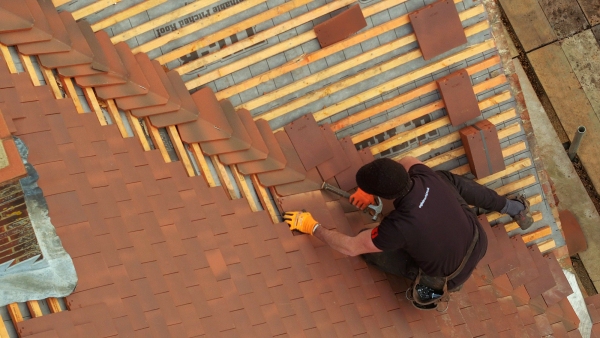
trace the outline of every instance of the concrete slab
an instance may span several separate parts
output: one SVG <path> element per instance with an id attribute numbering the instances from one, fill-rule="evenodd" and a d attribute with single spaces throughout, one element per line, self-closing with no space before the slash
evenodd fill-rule
<path id="1" fill-rule="evenodd" d="M 583 11 L 589 23 L 593 26 L 600 24 L 600 3 L 596 0 L 577 0 Z"/>
<path id="2" fill-rule="evenodd" d="M 600 44 L 600 24 L 595 26 L 591 29 L 598 43 Z"/>
<path id="3" fill-rule="evenodd" d="M 600 119 L 600 47 L 591 30 L 586 30 L 562 41 L 561 46 L 569 62 L 596 114 Z"/>
<path id="4" fill-rule="evenodd" d="M 553 43 L 530 53 L 528 57 L 556 113 L 568 136 L 572 140 L 576 128 L 583 125 L 587 128 L 586 138 L 582 143 L 579 152 L 579 156 L 596 189 L 600 189 L 600 150 L 597 146 L 600 142 L 600 121 L 581 86 L 563 50 L 558 43 Z"/>
<path id="5" fill-rule="evenodd" d="M 525 51 L 529 51 L 556 40 L 556 35 L 537 0 L 499 0 L 500 3 Z"/>
<path id="6" fill-rule="evenodd" d="M 554 183 L 561 208 L 570 210 L 576 215 L 588 241 L 588 250 L 579 254 L 596 288 L 600 287 L 600 261 L 596 258 L 600 256 L 600 228 L 596 225 L 600 223 L 600 217 L 566 154 L 558 137 L 544 109 L 530 83 L 520 63 L 515 60 L 514 64 L 520 81 L 524 98 L 526 103 L 542 161 L 548 174 Z"/>
<path id="7" fill-rule="evenodd" d="M 580 6 L 576 1 L 568 0 L 538 0 L 541 7 L 559 39 L 565 38 L 583 30 L 589 28 L 589 24 Z"/>

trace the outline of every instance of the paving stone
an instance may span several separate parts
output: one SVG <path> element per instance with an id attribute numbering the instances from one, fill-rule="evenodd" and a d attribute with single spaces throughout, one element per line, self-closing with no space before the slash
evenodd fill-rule
<path id="1" fill-rule="evenodd" d="M 550 24 L 553 28 L 558 38 L 561 39 L 572 35 L 584 29 L 589 28 L 589 24 L 586 19 L 581 7 L 577 2 L 559 0 L 557 1 L 540 0 L 539 3 L 547 18 Z"/>
<path id="2" fill-rule="evenodd" d="M 557 39 L 557 37 L 542 9 L 538 1 L 532 0 L 519 1 L 511 0 L 500 0 L 500 3 L 508 18 L 513 29 L 526 52 L 527 52 L 552 42 Z"/>

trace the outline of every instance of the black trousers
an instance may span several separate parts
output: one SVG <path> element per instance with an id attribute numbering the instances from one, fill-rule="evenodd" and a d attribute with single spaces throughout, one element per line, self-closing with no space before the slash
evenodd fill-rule
<path id="1" fill-rule="evenodd" d="M 465 209 L 470 209 L 469 205 L 488 210 L 500 212 L 504 207 L 506 203 L 506 197 L 498 195 L 495 191 L 477 183 L 470 179 L 452 173 L 448 171 L 436 171 L 439 177 L 452 187 L 456 197 L 460 203 Z M 370 253 L 361 255 L 366 262 L 375 266 L 384 272 L 400 276 L 413 280 L 417 277 L 418 267 L 414 260 L 402 249 L 391 252 Z"/>

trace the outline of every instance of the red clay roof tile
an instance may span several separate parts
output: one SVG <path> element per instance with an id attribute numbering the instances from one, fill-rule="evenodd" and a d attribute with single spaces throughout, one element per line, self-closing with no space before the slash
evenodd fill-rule
<path id="1" fill-rule="evenodd" d="M 335 155 L 330 148 L 322 145 L 328 144 L 321 130 L 317 124 L 312 114 L 308 114 L 284 126 L 284 128 L 292 143 L 306 170 L 312 169 L 330 159 Z"/>
<path id="2" fill-rule="evenodd" d="M 144 53 L 137 53 L 135 58 L 140 68 L 144 73 L 149 85 L 149 89 L 148 94 L 118 98 L 116 101 L 118 107 L 123 110 L 129 110 L 153 106 L 161 106 L 166 104 L 170 98 L 169 94 L 162 82 L 156 68 L 148 56 Z M 160 72 L 164 72 L 161 68 Z"/>
<path id="3" fill-rule="evenodd" d="M 569 299 L 564 298 L 558 302 L 558 304 L 563 312 L 563 317 L 562 322 L 567 330 L 567 331 L 576 330 L 579 326 L 580 321 L 578 316 L 573 308 L 570 303 Z"/>
<path id="4" fill-rule="evenodd" d="M 68 128 L 68 132 L 78 152 L 78 156 L 82 158 L 82 162 L 87 158 L 91 158 L 95 157 L 95 152 L 93 146 L 91 142 L 90 135 L 83 126 L 74 127 Z M 101 170 L 99 166 L 97 170 Z M 97 159 L 92 160 L 97 162 Z"/>
<path id="5" fill-rule="evenodd" d="M 477 99 L 474 92 L 468 72 L 463 69 L 442 78 L 436 80 L 438 87 L 446 108 L 448 116 L 453 126 L 457 126 L 467 122 L 481 115 Z"/>
<path id="6" fill-rule="evenodd" d="M 572 256 L 580 252 L 587 250 L 587 246 L 588 247 L 586 238 L 584 234 L 576 216 L 569 210 L 559 210 L 559 216 L 560 220 L 562 229 L 568 249 L 569 255 Z"/>
<path id="7" fill-rule="evenodd" d="M 535 320 L 533 318 L 533 312 L 529 306 L 525 305 L 517 307 L 517 310 L 519 314 L 519 318 L 521 319 L 521 323 L 523 323 L 523 325 L 535 324 Z"/>
<path id="8" fill-rule="evenodd" d="M 100 247 L 101 253 L 108 267 L 110 268 L 122 265 L 118 252 L 113 242 L 110 234 L 103 234 L 95 236 L 95 240 L 99 247 Z"/>
<path id="9" fill-rule="evenodd" d="M 519 260 L 514 251 L 511 242 L 503 226 L 497 226 L 492 228 L 496 238 L 498 242 L 499 248 L 502 253 L 502 258 L 490 263 L 489 265 L 492 272 L 494 276 L 498 276 L 502 274 L 506 273 L 515 268 L 519 266 Z"/>
<path id="10" fill-rule="evenodd" d="M 140 296 L 134 296 L 122 299 L 123 304 L 126 312 L 128 321 L 134 330 L 138 330 L 149 327 L 148 323 L 143 310 L 139 301 Z"/>
<path id="11" fill-rule="evenodd" d="M 177 72 L 172 71 L 166 74 L 169 80 L 175 93 L 178 97 L 180 104 L 180 108 L 177 110 L 149 116 L 149 119 L 152 125 L 158 128 L 174 125 L 184 124 L 185 125 L 192 123 L 198 119 L 198 110 L 197 105 L 189 94 L 183 82 Z"/>
<path id="12" fill-rule="evenodd" d="M 149 266 L 151 264 L 148 262 L 156 262 L 156 256 L 149 241 L 145 230 L 130 232 L 130 236 L 129 236 L 140 261 L 142 264 L 146 264 L 145 267 Z M 158 267 L 157 265 L 153 271 L 158 271 Z M 147 277 L 149 272 L 146 272 Z"/>
<path id="13" fill-rule="evenodd" d="M 19 136 L 25 134 L 51 130 L 50 126 L 47 121 L 42 111 L 40 102 L 36 101 L 20 104 L 22 110 L 28 113 L 27 114 L 26 118 L 14 119 L 13 122 L 17 129 L 14 135 Z"/>
<path id="14" fill-rule="evenodd" d="M 345 156 L 350 162 L 350 167 L 334 176 L 340 188 L 344 190 L 348 191 L 357 187 L 355 176 L 357 171 L 362 167 L 363 163 L 362 159 L 359 153 L 356 149 L 350 137 L 345 137 L 339 141 L 343 149 Z"/>
<path id="15" fill-rule="evenodd" d="M 94 204 L 83 205 L 82 208 L 86 218 L 90 225 L 95 236 L 106 234 L 110 233 L 102 215 L 100 211 L 100 208 L 97 203 L 92 203 Z"/>
<path id="16" fill-rule="evenodd" d="M 202 335 L 206 332 L 205 331 L 193 305 L 191 304 L 185 304 L 177 307 L 180 317 L 184 326 L 186 336 L 191 337 Z"/>
<path id="17" fill-rule="evenodd" d="M 304 180 L 295 182 L 278 185 L 274 187 L 274 188 L 278 196 L 285 196 L 303 193 L 320 189 L 323 182 L 320 176 L 316 167 L 306 172 L 306 177 Z"/>
<path id="18" fill-rule="evenodd" d="M 499 298 L 498 300 L 498 304 L 499 304 L 503 314 L 507 316 L 511 314 L 513 314 L 517 313 L 517 308 L 515 303 L 511 296 L 507 296 L 509 297 Z"/>
<path id="19" fill-rule="evenodd" d="M 59 112 L 63 118 L 66 128 L 80 127 L 84 125 L 83 120 L 77 110 L 72 100 L 67 98 L 55 100 L 56 105 L 59 109 L 53 113 Z"/>
<path id="20" fill-rule="evenodd" d="M 198 112 L 198 117 L 196 121 L 178 125 L 182 140 L 187 143 L 206 142 L 216 140 L 227 139 L 231 137 L 233 131 L 218 101 L 210 89 L 207 87 L 191 95 Z"/>
<path id="21" fill-rule="evenodd" d="M 150 332 L 159 337 L 166 337 L 170 336 L 169 328 L 164 321 L 165 313 L 159 309 L 146 312 L 146 317 L 148 318 L 150 327 Z M 147 333 L 143 335 L 148 337 L 151 333 Z"/>
<path id="22" fill-rule="evenodd" d="M 508 272 L 507 274 L 514 289 L 517 287 L 531 281 L 539 276 L 535 263 L 532 258 L 520 235 L 517 235 L 510 239 L 512 243 L 518 258 L 520 262 L 520 266 L 517 268 Z"/>
<path id="23" fill-rule="evenodd" d="M 317 168 L 321 176 L 324 181 L 328 180 L 332 178 L 350 167 L 350 163 L 346 157 L 345 152 L 330 126 L 328 124 L 320 126 L 325 141 L 320 147 L 326 148 L 328 145 L 333 157 L 321 163 L 317 164 Z"/>
<path id="24" fill-rule="evenodd" d="M 161 191 L 161 195 L 165 198 L 167 208 L 170 210 L 173 209 L 183 208 L 185 206 L 171 178 L 164 178 L 166 179 L 161 179 L 157 181 L 157 183 Z"/>
<path id="25" fill-rule="evenodd" d="M 143 266 L 138 260 L 135 249 L 130 247 L 118 250 L 120 258 L 131 282 L 131 286 L 137 298 L 145 298 L 153 295 L 150 291 L 139 289 L 143 287 L 148 287 Z M 154 301 L 153 298 L 144 299 L 146 305 Z M 140 307 L 142 305 L 137 303 L 129 305 Z M 131 301 L 130 297 L 128 298 L 124 298 L 123 301 Z M 144 280 L 145 284 L 141 285 L 138 282 Z M 143 308 L 143 311 L 147 311 L 150 306 Z M 132 315 L 136 316 L 140 315 L 137 313 L 132 313 Z"/>
<path id="26" fill-rule="evenodd" d="M 34 19 L 27 6 L 23 6 L 22 3 L 18 3 L 8 0 L 4 0 L 0 2 L 0 32 L 12 32 L 32 29 L 34 23 Z"/>
<path id="27" fill-rule="evenodd" d="M 71 143 L 71 138 L 67 128 L 66 127 L 61 116 L 58 114 L 53 115 L 47 115 L 45 119 L 47 121 L 56 144 L 60 146 L 64 144 Z M 42 102 L 43 107 L 47 102 Z"/>
<path id="28" fill-rule="evenodd" d="M 0 88 L 4 89 L 5 88 L 9 88 L 14 87 L 14 84 L 10 75 L 10 71 L 7 64 L 5 59 L 4 56 L 0 56 L 0 60 L 2 60 L 2 62 L 0 62 Z"/>
<path id="29" fill-rule="evenodd" d="M 282 170 L 286 167 L 287 161 L 272 131 L 268 122 L 262 119 L 256 120 L 256 125 L 265 144 L 268 155 L 267 159 L 241 163 L 236 166 L 242 174 L 246 175 L 257 174 L 265 172 L 276 171 Z"/>
<path id="30" fill-rule="evenodd" d="M 92 51 L 71 13 L 64 11 L 58 14 L 65 27 L 72 45 L 70 50 L 62 52 L 43 54 L 38 56 L 40 61 L 41 65 L 49 69 L 67 66 L 82 65 L 91 64 L 94 56 Z"/>
<path id="31" fill-rule="evenodd" d="M 123 65 L 128 72 L 127 82 L 120 84 L 109 85 L 96 87 L 95 89 L 97 96 L 105 100 L 123 97 L 148 94 L 150 86 L 139 64 L 128 45 L 124 42 L 120 42 L 114 46 Z"/>
<path id="32" fill-rule="evenodd" d="M 190 178 L 187 174 L 183 166 L 179 163 L 175 161 L 176 162 L 170 162 L 166 164 L 166 166 L 169 172 L 169 177 L 173 179 L 173 183 L 175 183 L 175 186 L 178 192 L 181 192 L 189 190 L 193 191 L 194 185 L 190 184 Z"/>
<path id="33" fill-rule="evenodd" d="M 568 334 L 566 329 L 562 323 L 556 323 L 551 325 L 554 337 L 561 337 L 568 338 Z"/>
<path id="34" fill-rule="evenodd" d="M 472 126 L 467 126 L 459 131 L 461 139 L 465 148 L 471 171 L 478 178 L 482 178 L 501 171 L 505 169 L 504 158 L 503 158 L 497 131 L 495 125 L 485 119 L 476 123 Z"/>
<path id="35" fill-rule="evenodd" d="M 539 277 L 535 279 L 530 282 L 525 284 L 526 289 L 531 298 L 537 297 L 546 291 L 550 289 L 556 285 L 555 279 L 546 277 L 547 276 L 552 276 L 550 269 L 547 263 L 545 258 L 541 254 L 537 245 L 534 245 L 528 248 L 539 272 Z"/>
<path id="36" fill-rule="evenodd" d="M 285 168 L 281 170 L 267 172 L 256 174 L 260 183 L 267 187 L 290 183 L 302 181 L 306 176 L 306 172 L 289 138 L 285 132 L 279 131 L 274 134 L 280 148 L 285 158 L 286 164 Z"/>
<path id="37" fill-rule="evenodd" d="M 89 222 L 82 222 L 80 223 L 72 224 L 68 226 L 61 227 L 56 230 L 61 239 L 62 245 L 72 258 L 76 258 L 87 255 L 98 253 L 102 250 L 96 241 L 91 229 Z"/>
<path id="38" fill-rule="evenodd" d="M 237 111 L 238 116 L 244 125 L 247 132 L 251 140 L 251 147 L 248 149 L 234 152 L 219 154 L 219 160 L 225 165 L 229 165 L 261 160 L 265 160 L 268 156 L 269 150 L 260 132 L 249 111 L 242 109 Z"/>
<path id="39" fill-rule="evenodd" d="M 191 266 L 192 260 L 186 255 L 182 255 L 178 256 L 173 256 L 172 259 L 175 264 L 169 268 L 178 271 L 181 275 L 182 279 L 186 288 L 198 285 L 199 281 L 196 277 L 196 273 L 187 267 Z M 162 253 L 168 254 L 169 256 L 173 255 L 168 247 L 167 243 L 163 242 L 154 245 L 155 250 L 159 256 L 159 264 L 162 264 L 160 258 Z M 163 274 L 170 270 L 163 269 Z M 191 289 L 187 291 L 191 293 Z M 192 298 L 189 299 L 192 301 Z"/>
<path id="40" fill-rule="evenodd" d="M 78 283 L 74 292 L 76 293 L 91 289 L 109 285 L 113 283 L 108 269 L 100 253 L 95 253 L 73 258 L 73 262 L 78 275 Z"/>
<path id="41" fill-rule="evenodd" d="M 25 3 L 27 8 L 31 14 L 32 22 L 33 24 L 30 29 L 23 30 L 12 32 L 8 32 L 0 33 L 0 42 L 7 46 L 11 46 L 23 43 L 37 42 L 42 41 L 49 41 L 52 37 L 52 31 L 37 0 L 26 0 Z"/>
<path id="42" fill-rule="evenodd" d="M 534 315 L 544 314 L 547 310 L 548 312 L 548 307 L 543 298 L 541 295 L 539 295 L 531 299 L 529 304 L 532 310 Z M 556 307 L 554 307 L 555 311 L 558 308 L 560 313 L 560 308 Z"/>
<path id="43" fill-rule="evenodd" d="M 160 80 L 162 85 L 165 89 L 169 99 L 164 105 L 151 106 L 147 107 L 142 107 L 131 110 L 132 114 L 137 117 L 144 117 L 153 115 L 157 115 L 176 111 L 181 108 L 181 100 L 178 93 L 171 82 L 170 78 L 165 72 L 162 67 L 157 61 L 153 60 L 152 65 L 156 74 Z"/>
<path id="44" fill-rule="evenodd" d="M 37 95 L 35 90 L 31 79 L 27 73 L 23 72 L 18 74 L 11 74 L 12 81 L 17 89 L 17 97 L 21 103 L 34 101 L 38 101 Z M 13 119 L 15 116 L 13 113 Z M 22 112 L 24 115 L 25 111 Z"/>
<path id="45" fill-rule="evenodd" d="M 451 49 L 468 43 L 459 17 L 454 2 L 445 0 L 441 0 L 409 14 L 409 17 L 422 53 L 425 60 L 429 60 Z"/>
<path id="46" fill-rule="evenodd" d="M 157 262 L 160 268 L 160 272 L 164 275 L 172 274 L 178 271 L 176 263 L 169 250 L 166 242 L 162 241 L 151 245 L 152 249 L 151 249 L 154 254 L 154 257 L 157 258 Z"/>
<path id="47" fill-rule="evenodd" d="M 550 324 L 548 320 L 545 315 L 538 315 L 534 317 L 535 323 L 537 327 L 538 331 L 542 336 L 551 335 L 553 332 Z"/>
<path id="48" fill-rule="evenodd" d="M 99 162 L 101 167 L 104 172 L 115 171 L 119 168 L 118 167 L 116 161 L 111 151 L 107 142 L 103 140 L 101 141 L 95 141 L 91 144 L 94 150 L 95 155 Z"/>
<path id="49" fill-rule="evenodd" d="M 317 25 L 313 28 L 315 32 L 321 48 L 324 48 L 330 45 L 334 44 L 347 38 L 361 29 L 367 26 L 367 24 L 362 12 L 359 4 L 355 4 L 339 14 L 328 20 Z"/>
<path id="50" fill-rule="evenodd" d="M 154 310 L 159 309 L 159 305 L 151 287 L 150 281 L 146 278 L 140 278 L 135 280 L 132 280 L 136 293 L 138 299 L 141 307 L 144 312 L 146 312 Z"/>
<path id="51" fill-rule="evenodd" d="M 553 280 L 557 283 L 554 287 L 542 293 L 542 295 L 547 305 L 550 306 L 557 303 L 566 297 L 573 293 L 573 291 L 561 267 L 555 257 L 551 254 L 545 257 L 551 272 Z"/>
<path id="52" fill-rule="evenodd" d="M 116 202 L 126 201 L 132 199 L 128 192 L 124 181 L 119 170 L 114 170 L 105 172 L 105 176 L 110 183 L 109 188 L 112 193 L 114 198 Z"/>
<path id="53" fill-rule="evenodd" d="M 198 108 L 200 118 L 206 121 L 213 126 L 213 133 L 216 134 L 210 137 L 220 137 L 227 135 L 231 136 L 233 130 L 224 114 L 218 101 L 214 93 L 210 87 L 204 87 L 193 93 L 192 97 Z M 218 138 L 211 138 L 214 139 Z"/>
<path id="54" fill-rule="evenodd" d="M 73 66 L 62 67 L 57 70 L 59 74 L 65 77 L 74 77 L 108 72 L 110 68 L 108 61 L 96 36 L 89 23 L 85 20 L 80 20 L 77 24 L 78 28 L 90 49 L 92 54 L 92 60 L 90 64 L 77 65 Z"/>
<path id="55" fill-rule="evenodd" d="M 98 119 L 96 115 L 91 113 L 87 113 L 83 114 L 78 114 L 78 119 L 82 121 L 81 127 L 85 129 L 87 133 L 87 139 L 92 142 L 96 142 L 105 141 L 105 137 L 101 130 L 95 127 L 98 123 Z"/>
<path id="56" fill-rule="evenodd" d="M 71 50 L 71 42 L 68 31 L 55 8 L 51 0 L 37 0 L 52 31 L 52 38 L 47 41 L 34 42 L 25 44 L 18 45 L 18 50 L 23 54 L 28 55 L 64 52 Z M 25 9 L 27 9 L 27 6 L 19 6 Z"/>
<path id="57" fill-rule="evenodd" d="M 71 191 L 72 192 L 66 192 L 45 197 L 48 205 L 49 213 L 52 224 L 56 227 L 66 226 L 71 224 L 85 222 L 87 218 L 81 208 L 80 202 L 75 192 Z"/>

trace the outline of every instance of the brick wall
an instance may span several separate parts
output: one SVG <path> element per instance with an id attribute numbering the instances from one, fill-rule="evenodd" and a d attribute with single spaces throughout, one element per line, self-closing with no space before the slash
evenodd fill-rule
<path id="1" fill-rule="evenodd" d="M 25 202 L 23 190 L 18 182 L 0 186 L 0 265 L 13 259 L 15 260 L 11 265 L 16 264 L 37 255 L 41 255 L 41 250 L 37 241 L 28 213 Z"/>

